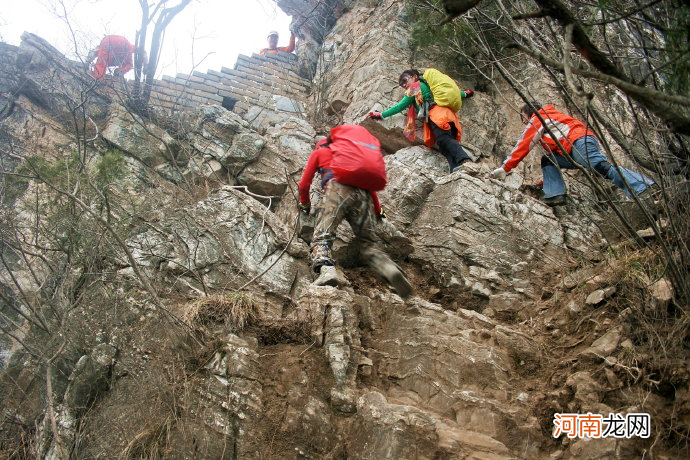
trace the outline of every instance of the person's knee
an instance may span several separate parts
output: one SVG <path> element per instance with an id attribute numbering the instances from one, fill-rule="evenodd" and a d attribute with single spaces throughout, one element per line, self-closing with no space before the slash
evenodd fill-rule
<path id="1" fill-rule="evenodd" d="M 612 167 L 612 165 L 607 161 L 605 160 L 593 165 L 592 167 L 596 172 L 605 177 L 608 177 L 610 171 Z"/>

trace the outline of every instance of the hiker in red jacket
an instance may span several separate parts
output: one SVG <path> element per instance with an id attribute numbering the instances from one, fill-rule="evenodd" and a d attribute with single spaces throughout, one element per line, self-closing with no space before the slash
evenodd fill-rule
<path id="1" fill-rule="evenodd" d="M 538 142 L 546 152 L 541 161 L 543 176 L 543 202 L 551 206 L 566 204 L 566 190 L 560 168 L 576 169 L 569 158 L 563 155 L 560 147 L 576 162 L 585 168 L 596 171 L 600 175 L 624 191 L 627 196 L 631 198 L 633 194 L 638 195 L 646 191 L 654 182 L 638 173 L 622 167 L 614 167 L 600 151 L 597 139 L 592 131 L 582 122 L 558 111 L 551 105 L 542 106 L 535 101 L 522 107 L 521 118 L 526 127 L 513 150 L 500 167 L 493 171 L 490 176 L 497 179 L 503 180 L 508 172 L 517 166 Z M 537 115 L 537 112 L 545 122 L 545 126 Z"/>
<path id="2" fill-rule="evenodd" d="M 135 47 L 125 37 L 117 35 L 109 35 L 104 37 L 97 48 L 89 53 L 89 64 L 96 57 L 96 62 L 93 71 L 93 77 L 98 80 L 102 80 L 105 77 L 108 67 L 117 67 L 116 72 L 123 75 L 133 69 L 133 62 L 132 57 Z"/>
<path id="3" fill-rule="evenodd" d="M 333 150 L 338 148 L 338 142 L 333 142 L 330 137 L 318 142 L 308 161 L 299 184 L 299 192 L 300 210 L 308 215 L 310 211 L 310 189 L 315 172 L 319 172 L 323 194 L 317 210 L 313 237 L 310 247 L 311 268 L 319 275 L 313 284 L 321 286 L 325 285 L 338 286 L 341 282 L 338 276 L 331 250 L 338 226 L 344 218 L 348 221 L 361 247 L 361 254 L 368 264 L 391 285 L 402 298 L 408 298 L 412 292 L 412 288 L 400 269 L 378 246 L 375 231 L 377 218 L 384 218 L 376 192 L 340 183 L 335 178 L 331 165 Z M 344 125 L 333 129 L 332 134 L 349 136 L 355 142 L 362 142 L 357 137 L 361 131 L 372 137 L 364 128 L 352 125 Z"/>
<path id="4" fill-rule="evenodd" d="M 373 111 L 368 114 L 370 118 L 379 120 L 399 113 L 408 108 L 406 123 L 403 133 L 412 143 L 416 137 L 416 123 L 417 113 L 424 109 L 424 105 L 428 104 L 428 116 L 423 122 L 423 128 L 424 142 L 427 147 L 431 147 L 436 143 L 440 151 L 447 158 L 450 173 L 460 170 L 462 164 L 472 160 L 461 145 L 462 129 L 457 113 L 448 107 L 440 106 L 432 102 L 434 98 L 431 90 L 427 82 L 420 78 L 420 72 L 415 69 L 404 70 L 399 79 L 399 84 L 405 91 L 405 96 L 394 106 L 382 112 Z M 473 90 L 460 91 L 460 98 L 471 98 L 474 94 Z"/>
<path id="5" fill-rule="evenodd" d="M 268 48 L 265 48 L 260 51 L 260 55 L 265 56 L 268 54 L 278 54 L 278 52 L 292 53 L 295 48 L 295 35 L 291 33 L 289 45 L 285 47 L 277 47 L 279 36 L 278 31 L 271 31 L 267 37 L 268 41 Z"/>

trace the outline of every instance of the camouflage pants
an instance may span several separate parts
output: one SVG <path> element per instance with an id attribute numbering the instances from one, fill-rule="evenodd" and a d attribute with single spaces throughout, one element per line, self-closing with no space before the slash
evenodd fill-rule
<path id="1" fill-rule="evenodd" d="M 335 265 L 335 261 L 332 259 L 331 248 L 336 235 L 337 228 L 344 218 L 348 221 L 360 245 L 360 253 L 367 262 L 380 257 L 388 259 L 387 255 L 377 247 L 377 239 L 375 232 L 376 219 L 370 193 L 365 190 L 341 184 L 332 179 L 327 185 L 317 211 L 313 237 L 310 249 L 310 253 L 313 270 L 318 273 L 322 265 Z"/>

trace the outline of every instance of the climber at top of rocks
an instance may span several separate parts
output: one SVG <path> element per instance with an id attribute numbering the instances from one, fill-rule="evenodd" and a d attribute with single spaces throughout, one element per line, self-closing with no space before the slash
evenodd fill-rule
<path id="1" fill-rule="evenodd" d="M 503 180 L 508 172 L 517 166 L 536 144 L 540 143 L 546 152 L 541 161 L 543 180 L 544 202 L 551 206 L 564 205 L 567 199 L 565 185 L 560 168 L 576 169 L 573 160 L 583 167 L 594 171 L 624 191 L 627 196 L 631 198 L 633 194 L 639 195 L 647 191 L 654 182 L 638 173 L 622 167 L 614 167 L 600 151 L 597 139 L 592 131 L 582 122 L 558 111 L 550 104 L 542 107 L 540 103 L 534 101 L 523 106 L 520 113 L 522 121 L 526 126 L 515 147 L 505 160 L 502 165 L 491 173 L 490 177 Z"/>
<path id="2" fill-rule="evenodd" d="M 132 57 L 135 47 L 125 37 L 117 35 L 108 35 L 103 38 L 98 47 L 90 52 L 87 60 L 89 64 L 96 58 L 96 62 L 93 69 L 93 77 L 101 81 L 105 76 L 109 67 L 117 67 L 113 73 L 123 75 L 133 69 L 133 62 Z"/>
<path id="3" fill-rule="evenodd" d="M 399 78 L 399 84 L 405 91 L 404 97 L 394 106 L 382 112 L 374 111 L 370 112 L 369 116 L 374 119 L 382 119 L 402 112 L 405 108 L 409 108 L 403 133 L 410 141 L 414 141 L 417 134 L 416 120 L 418 111 L 422 111 L 420 118 L 423 119 L 423 135 L 425 146 L 430 147 L 436 143 L 449 164 L 449 169 L 451 173 L 458 171 L 464 163 L 472 161 L 460 144 L 462 131 L 457 112 L 462 104 L 461 99 L 474 96 L 474 90 L 460 91 L 453 80 L 435 69 L 427 69 L 422 77 L 417 69 L 410 69 L 404 71 Z"/>
<path id="4" fill-rule="evenodd" d="M 268 48 L 265 48 L 260 51 L 260 55 L 265 56 L 268 54 L 278 54 L 278 52 L 292 53 L 295 48 L 295 38 L 294 34 L 291 34 L 290 39 L 288 46 L 282 47 L 277 47 L 278 43 L 279 35 L 277 31 L 270 31 L 267 37 L 268 43 Z"/>
<path id="5" fill-rule="evenodd" d="M 348 221 L 356 237 L 362 258 L 404 298 L 411 296 L 412 288 L 399 267 L 379 247 L 375 229 L 378 219 L 385 217 L 380 206 L 376 192 L 385 186 L 386 174 L 379 141 L 364 128 L 356 125 L 341 125 L 333 128 L 328 138 L 318 142 L 308 161 L 299 185 L 300 210 L 308 215 L 310 211 L 310 188 L 315 173 L 320 172 L 323 195 L 318 207 L 310 251 L 311 264 L 315 273 L 319 275 L 313 284 L 337 286 L 343 283 L 336 270 L 331 251 L 337 228 L 344 218 Z"/>

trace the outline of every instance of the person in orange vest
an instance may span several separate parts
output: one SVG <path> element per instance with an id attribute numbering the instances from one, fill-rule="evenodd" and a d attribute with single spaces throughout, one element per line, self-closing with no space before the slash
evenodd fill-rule
<path id="1" fill-rule="evenodd" d="M 98 80 L 102 80 L 105 76 L 109 67 L 117 67 L 116 72 L 123 75 L 133 69 L 133 62 L 132 57 L 135 47 L 125 37 L 117 35 L 108 35 L 102 39 L 98 47 L 89 53 L 89 64 L 95 57 L 96 61 L 93 70 L 93 77 Z"/>
<path id="2" fill-rule="evenodd" d="M 541 161 L 543 176 L 543 202 L 551 206 L 566 204 L 566 188 L 560 169 L 577 169 L 570 160 L 564 156 L 559 145 L 576 162 L 583 167 L 594 171 L 622 190 L 630 199 L 633 195 L 639 195 L 647 191 L 654 181 L 626 168 L 613 166 L 600 151 L 598 140 L 590 129 L 582 122 L 558 111 L 550 104 L 543 107 L 536 101 L 521 107 L 521 118 L 526 127 L 513 149 L 501 166 L 491 173 L 490 177 L 501 180 L 524 159 L 531 149 L 539 143 L 546 152 Z M 539 120 L 538 113 L 545 123 Z"/>
<path id="3" fill-rule="evenodd" d="M 313 284 L 319 286 L 329 285 L 336 287 L 342 283 L 338 276 L 331 250 L 337 228 L 344 218 L 348 221 L 361 248 L 361 254 L 372 269 L 388 282 L 404 300 L 412 294 L 412 288 L 399 267 L 378 247 L 375 229 L 377 220 L 384 217 L 376 192 L 338 182 L 331 167 L 334 149 L 339 149 L 336 136 L 345 137 L 354 143 L 370 146 L 372 136 L 362 127 L 354 125 L 343 125 L 333 129 L 331 136 L 318 142 L 308 161 L 299 184 L 299 209 L 308 216 L 311 210 L 310 189 L 314 176 L 318 172 L 321 178 L 320 183 L 323 190 L 323 195 L 317 210 L 313 236 L 310 247 L 310 256 L 312 269 L 318 276 Z"/>
<path id="4" fill-rule="evenodd" d="M 268 54 L 278 54 L 278 52 L 292 53 L 295 48 L 295 35 L 291 33 L 289 45 L 285 47 L 277 47 L 278 43 L 279 35 L 277 31 L 270 31 L 268 37 L 267 36 L 269 48 L 265 48 L 260 51 L 260 55 L 265 56 Z"/>
<path id="5" fill-rule="evenodd" d="M 430 107 L 427 120 L 423 121 L 424 133 L 424 142 L 427 147 L 432 147 L 435 143 L 448 162 L 450 174 L 461 169 L 464 163 L 472 163 L 471 159 L 460 143 L 462 134 L 462 129 L 457 114 L 448 107 L 442 107 L 433 103 Z M 422 79 L 418 69 L 407 69 L 399 76 L 399 86 L 405 90 L 405 95 L 396 105 L 382 112 L 376 111 L 369 112 L 368 116 L 373 119 L 378 120 L 392 116 L 408 109 L 406 124 L 403 133 L 410 141 L 414 141 L 416 137 L 416 119 L 418 111 L 422 109 L 422 105 L 434 99 L 432 92 L 427 82 Z M 474 91 L 469 89 L 460 92 L 461 99 L 473 97 Z"/>

